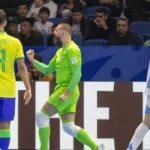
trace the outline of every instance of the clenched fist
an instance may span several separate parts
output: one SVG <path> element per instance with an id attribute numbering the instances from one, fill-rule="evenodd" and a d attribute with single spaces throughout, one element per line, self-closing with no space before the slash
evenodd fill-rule
<path id="1" fill-rule="evenodd" d="M 30 49 L 30 50 L 27 51 L 26 54 L 30 62 L 34 63 L 34 51 Z"/>

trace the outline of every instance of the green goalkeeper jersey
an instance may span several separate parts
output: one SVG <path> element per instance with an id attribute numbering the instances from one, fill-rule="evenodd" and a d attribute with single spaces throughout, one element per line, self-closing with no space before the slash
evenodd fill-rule
<path id="1" fill-rule="evenodd" d="M 45 74 L 50 74 L 55 71 L 56 71 L 56 81 L 57 85 L 66 86 L 68 86 L 69 89 L 72 90 L 76 87 L 80 79 L 81 75 L 81 64 L 82 66 L 81 53 L 80 48 L 72 41 L 64 47 L 59 49 L 48 65 L 46 65 L 37 61 L 35 61 L 34 66 L 40 71 Z"/>

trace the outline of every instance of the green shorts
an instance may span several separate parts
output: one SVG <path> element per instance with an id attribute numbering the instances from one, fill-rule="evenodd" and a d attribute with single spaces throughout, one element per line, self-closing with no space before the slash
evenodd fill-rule
<path id="1" fill-rule="evenodd" d="M 79 97 L 80 94 L 79 91 L 78 87 L 75 88 L 73 92 L 72 90 L 72 93 L 69 95 L 68 100 L 64 101 L 60 101 L 59 99 L 62 94 L 67 90 L 67 87 L 57 86 L 56 87 L 53 94 L 52 94 L 48 100 L 48 104 L 49 103 L 55 107 L 57 109 L 59 116 L 62 116 L 69 113 L 76 113 L 76 107 Z"/>

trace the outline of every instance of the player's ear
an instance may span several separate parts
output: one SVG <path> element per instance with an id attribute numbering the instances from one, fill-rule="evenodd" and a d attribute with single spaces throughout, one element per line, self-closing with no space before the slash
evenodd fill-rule
<path id="1" fill-rule="evenodd" d="M 4 21 L 4 27 L 8 26 L 7 25 L 7 21 Z"/>

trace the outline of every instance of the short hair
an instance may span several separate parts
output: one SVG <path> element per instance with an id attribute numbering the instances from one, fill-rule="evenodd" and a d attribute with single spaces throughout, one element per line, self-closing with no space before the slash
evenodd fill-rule
<path id="1" fill-rule="evenodd" d="M 119 21 L 123 21 L 127 22 L 128 25 L 129 23 L 128 19 L 124 18 L 119 18 L 118 17 L 117 22 Z"/>
<path id="2" fill-rule="evenodd" d="M 13 23 L 18 24 L 17 18 L 15 17 L 7 17 L 7 21 L 9 25 L 10 24 Z"/>
<path id="3" fill-rule="evenodd" d="M 28 8 L 29 2 L 21 1 L 19 3 L 18 1 L 17 10 L 18 8 L 19 7 L 23 5 L 26 5 L 27 6 L 27 10 Z"/>
<path id="4" fill-rule="evenodd" d="M 43 62 L 43 58 L 40 54 L 36 53 L 34 53 L 34 57 L 37 61 L 42 62 Z M 28 59 L 28 64 L 30 64 L 31 63 Z"/>
<path id="5" fill-rule="evenodd" d="M 76 7 L 75 7 L 72 9 L 72 13 L 83 13 L 83 12 L 80 8 Z"/>
<path id="6" fill-rule="evenodd" d="M 60 26 L 61 29 L 67 31 L 71 36 L 72 34 L 72 28 L 69 24 L 65 23 L 61 23 L 57 26 Z"/>
<path id="7" fill-rule="evenodd" d="M 6 14 L 1 8 L 0 11 L 0 25 L 4 23 L 5 20 L 6 22 Z"/>
<path id="8" fill-rule="evenodd" d="M 21 23 L 27 22 L 32 26 L 33 26 L 33 22 L 32 18 L 23 18 L 25 19 L 21 20 Z"/>
<path id="9" fill-rule="evenodd" d="M 46 14 L 50 15 L 50 11 L 49 8 L 45 7 L 43 7 L 39 10 L 39 14 L 42 13 L 48 13 Z"/>
<path id="10" fill-rule="evenodd" d="M 108 16 L 109 15 L 109 11 L 105 8 L 98 8 L 96 12 L 97 13 L 103 13 L 103 14 Z"/>

